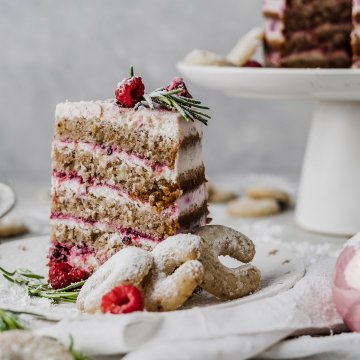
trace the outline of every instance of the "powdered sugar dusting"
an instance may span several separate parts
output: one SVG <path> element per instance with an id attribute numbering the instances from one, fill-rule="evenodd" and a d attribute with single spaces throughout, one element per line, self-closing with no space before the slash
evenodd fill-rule
<path id="1" fill-rule="evenodd" d="M 250 224 L 246 224 L 241 227 L 241 231 L 249 235 L 253 240 L 270 243 L 296 253 L 300 256 L 307 262 L 311 264 L 316 262 L 319 258 L 332 257 L 338 256 L 340 250 L 339 246 L 328 242 L 320 243 L 315 243 L 308 241 L 289 241 L 284 239 L 284 234 L 285 230 L 284 226 L 266 220 L 264 221 L 258 221 Z"/>
<path id="2" fill-rule="evenodd" d="M 78 308 L 87 312 L 97 312 L 100 308 L 101 300 L 104 295 L 115 287 L 121 285 L 130 284 L 138 287 L 148 273 L 153 263 L 153 259 L 151 253 L 135 247 L 128 247 L 123 249 L 114 255 L 102 265 L 99 268 L 86 282 L 82 288 L 78 297 L 77 304 Z"/>
<path id="3" fill-rule="evenodd" d="M 171 262 L 178 261 L 183 262 L 187 260 L 194 260 L 199 258 L 200 256 L 201 239 L 199 236 L 191 234 L 180 234 L 169 237 L 158 245 L 153 251 L 153 255 L 155 259 L 155 263 L 160 270 L 165 270 L 169 267 Z"/>
<path id="4" fill-rule="evenodd" d="M 203 291 L 204 292 L 192 296 L 190 300 L 186 305 L 186 308 L 197 306 L 234 306 L 242 303 L 249 302 L 266 297 L 272 296 L 293 286 L 304 274 L 304 268 L 299 256 L 295 255 L 287 250 L 280 244 L 275 247 L 280 251 L 275 255 L 269 257 L 269 252 L 274 249 L 273 243 L 260 241 L 256 241 L 257 252 L 254 261 L 254 265 L 258 267 L 262 272 L 262 280 L 260 288 L 256 293 L 234 301 L 228 302 L 221 301 Z M 21 267 L 29 269 L 37 273 L 46 275 L 47 271 L 46 263 L 47 263 L 46 255 L 50 244 L 49 236 L 40 236 L 42 237 L 30 238 L 4 243 L 0 245 L 0 265 L 6 269 L 13 270 Z M 24 288 L 11 284 L 0 276 L 0 308 L 8 308 L 21 311 L 28 311 L 42 314 L 51 319 L 59 320 L 79 316 L 79 312 L 74 304 L 61 303 L 56 305 L 51 304 L 50 300 L 38 298 L 30 298 Z M 232 265 L 225 256 L 224 260 L 224 265 L 232 268 Z M 189 236 L 183 234 L 177 236 Z M 290 260 L 285 263 L 284 260 Z"/>
<path id="5" fill-rule="evenodd" d="M 0 308 L 22 311 L 28 311 L 38 313 L 46 314 L 50 319 L 54 319 L 72 317 L 78 314 L 73 304 L 66 303 L 55 305 L 48 299 L 34 297 L 30 297 L 27 292 L 26 288 L 12 283 L 6 280 L 0 275 Z M 28 242 L 32 239 L 27 239 L 9 242 L 0 245 L 0 266 L 10 271 L 20 268 L 26 268 L 31 270 L 35 273 L 46 276 L 48 270 L 47 265 L 46 253 L 49 246 L 49 236 L 37 238 L 35 242 Z"/>

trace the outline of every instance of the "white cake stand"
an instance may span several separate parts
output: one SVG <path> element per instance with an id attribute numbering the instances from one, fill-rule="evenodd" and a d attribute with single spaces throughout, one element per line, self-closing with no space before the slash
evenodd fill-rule
<path id="1" fill-rule="evenodd" d="M 265 99 L 307 99 L 316 101 L 316 106 L 313 117 L 302 173 L 295 216 L 296 223 L 306 229 L 317 232 L 340 235 L 350 235 L 360 231 L 360 70 L 352 69 L 275 69 L 253 68 L 209 67 L 190 66 L 179 62 L 178 68 L 186 77 L 198 84 L 208 88 L 221 91 L 227 94 L 241 97 Z"/>

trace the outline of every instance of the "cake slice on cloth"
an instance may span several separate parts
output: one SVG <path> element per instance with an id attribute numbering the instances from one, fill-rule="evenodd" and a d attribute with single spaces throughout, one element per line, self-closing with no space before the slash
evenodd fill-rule
<path id="1" fill-rule="evenodd" d="M 146 94 L 140 77 L 131 76 L 119 83 L 116 92 L 117 100 L 61 103 L 56 106 L 55 134 L 52 146 L 52 157 L 51 248 L 49 252 L 49 265 L 64 263 L 90 274 L 116 252 L 125 246 L 135 246 L 150 250 L 167 237 L 182 232 L 187 232 L 206 223 L 207 215 L 207 185 L 202 157 L 202 122 L 206 123 L 209 116 L 198 110 L 204 108 L 199 101 L 193 100 L 181 79 L 175 78 L 170 86 Z"/>

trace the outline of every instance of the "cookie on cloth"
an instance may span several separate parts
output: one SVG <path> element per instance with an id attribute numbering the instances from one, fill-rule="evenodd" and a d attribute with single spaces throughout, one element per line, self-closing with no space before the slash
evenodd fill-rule
<path id="1" fill-rule="evenodd" d="M 154 260 L 154 265 L 148 276 L 144 281 L 144 301 L 146 310 L 151 311 L 170 311 L 175 310 L 182 306 L 186 300 L 190 297 L 195 289 L 202 283 L 204 276 L 204 267 L 200 261 L 201 237 L 190 234 L 179 234 L 168 238 L 155 247 L 152 253 Z"/>
<path id="2" fill-rule="evenodd" d="M 153 264 L 153 258 L 150 252 L 136 247 L 126 247 L 114 255 L 102 265 L 99 268 L 94 274 L 89 277 L 81 289 L 76 302 L 78 309 L 85 312 L 92 313 L 100 310 L 102 297 L 114 288 L 120 285 L 130 285 L 139 286 L 145 277 L 149 272 Z"/>
<path id="3" fill-rule="evenodd" d="M 225 226 L 219 225 L 208 225 L 196 229 L 194 233 L 202 238 L 200 260 L 204 267 L 204 280 L 201 286 L 208 292 L 221 299 L 228 300 L 236 299 L 247 295 L 257 290 L 260 284 L 260 271 L 254 266 L 248 263 L 255 257 L 255 247 L 253 242 L 245 235 L 235 230 Z M 237 260 L 245 264 L 235 268 L 229 268 L 222 264 L 219 259 L 220 255 L 224 256 L 228 255 Z"/>

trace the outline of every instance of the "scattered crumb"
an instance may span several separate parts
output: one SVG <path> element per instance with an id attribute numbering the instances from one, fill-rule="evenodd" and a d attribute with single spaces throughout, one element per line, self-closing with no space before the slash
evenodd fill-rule
<path id="1" fill-rule="evenodd" d="M 275 249 L 271 251 L 267 254 L 270 256 L 273 256 L 277 254 L 279 251 L 280 250 Z"/>
<path id="2" fill-rule="evenodd" d="M 286 261 L 285 259 L 282 263 L 283 265 L 291 263 L 290 262 L 290 261 L 288 258 Z"/>

